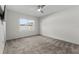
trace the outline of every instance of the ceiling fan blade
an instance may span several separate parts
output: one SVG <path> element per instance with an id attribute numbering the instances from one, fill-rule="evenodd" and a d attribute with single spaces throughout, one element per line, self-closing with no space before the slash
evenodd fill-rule
<path id="1" fill-rule="evenodd" d="M 45 12 L 41 10 L 40 12 L 43 13 Z"/>
<path id="2" fill-rule="evenodd" d="M 41 8 L 42 8 L 46 6 L 47 5 L 39 5 L 36 7 Z"/>

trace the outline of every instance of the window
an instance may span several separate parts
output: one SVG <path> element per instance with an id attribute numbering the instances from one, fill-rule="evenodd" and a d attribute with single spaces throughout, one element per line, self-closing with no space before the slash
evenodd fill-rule
<path id="1" fill-rule="evenodd" d="M 19 26 L 20 30 L 21 31 L 32 31 L 34 27 L 34 20 L 22 19 L 19 20 L 20 28 Z"/>

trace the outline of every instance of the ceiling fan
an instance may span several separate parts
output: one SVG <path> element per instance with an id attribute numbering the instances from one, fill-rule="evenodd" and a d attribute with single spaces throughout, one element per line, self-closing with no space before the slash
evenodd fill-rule
<path id="1" fill-rule="evenodd" d="M 47 5 L 38 5 L 37 7 L 37 11 L 42 12 L 40 13 L 44 13 L 44 12 L 43 8 Z"/>

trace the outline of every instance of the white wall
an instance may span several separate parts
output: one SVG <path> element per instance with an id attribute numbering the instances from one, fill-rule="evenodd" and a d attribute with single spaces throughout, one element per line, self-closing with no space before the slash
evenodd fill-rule
<path id="1" fill-rule="evenodd" d="M 7 11 L 7 24 L 6 22 L 7 26 L 7 30 L 6 28 L 7 34 L 6 32 L 7 36 L 6 34 L 7 40 L 9 39 L 13 39 L 17 38 L 22 37 L 33 35 L 39 34 L 39 30 L 38 25 L 39 27 L 39 23 L 37 19 L 37 18 L 30 16 L 19 13 L 14 11 L 8 10 Z M 24 18 L 32 20 L 36 21 L 35 22 L 35 27 L 34 31 L 28 32 L 29 31 L 24 32 L 20 32 L 19 29 L 19 20 L 20 18 Z"/>
<path id="2" fill-rule="evenodd" d="M 79 44 L 79 7 L 74 7 L 76 8 L 72 8 L 59 12 L 55 14 L 53 14 L 42 19 L 40 24 L 41 26 L 40 25 L 41 29 L 41 34 L 47 36 L 54 38 L 55 38 L 66 41 L 74 43 Z"/>
<path id="3" fill-rule="evenodd" d="M 3 25 L 0 19 L 0 53 L 3 53 L 5 41 L 4 40 L 4 23 Z"/>

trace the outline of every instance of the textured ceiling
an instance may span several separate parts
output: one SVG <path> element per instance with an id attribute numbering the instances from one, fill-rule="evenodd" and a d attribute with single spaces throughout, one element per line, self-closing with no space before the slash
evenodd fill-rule
<path id="1" fill-rule="evenodd" d="M 12 10 L 17 12 L 22 13 L 33 16 L 38 17 L 42 17 L 48 15 L 52 13 L 58 12 L 63 10 L 67 10 L 66 9 L 74 7 L 74 5 L 47 5 L 43 8 L 44 12 L 43 14 L 37 11 L 37 5 L 7 5 L 7 9 Z"/>

